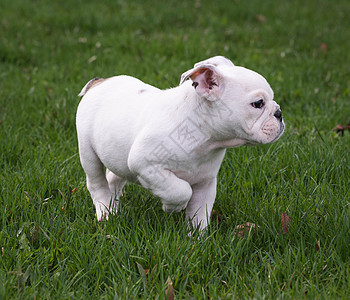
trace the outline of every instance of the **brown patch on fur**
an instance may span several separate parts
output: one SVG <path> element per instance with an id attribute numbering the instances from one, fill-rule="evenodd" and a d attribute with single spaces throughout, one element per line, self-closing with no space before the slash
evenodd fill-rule
<path id="1" fill-rule="evenodd" d="M 92 79 L 88 84 L 86 87 L 85 93 L 90 89 L 100 84 L 106 80 L 110 78 L 101 78 L 95 77 L 97 78 Z"/>
<path id="2" fill-rule="evenodd" d="M 140 94 L 146 92 L 146 90 L 144 89 L 142 89 L 137 92 Z"/>

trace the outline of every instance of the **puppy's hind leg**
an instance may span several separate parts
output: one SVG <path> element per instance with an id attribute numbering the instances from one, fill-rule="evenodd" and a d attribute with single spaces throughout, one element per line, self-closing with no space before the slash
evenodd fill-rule
<path id="1" fill-rule="evenodd" d="M 91 148 L 84 148 L 80 147 L 80 155 L 81 163 L 86 174 L 87 187 L 91 195 L 94 204 L 96 209 L 96 213 L 98 221 L 100 221 L 104 219 L 108 219 L 108 215 L 111 208 L 112 193 L 109 188 L 105 173 L 103 164 Z"/>
<path id="2" fill-rule="evenodd" d="M 126 182 L 126 180 L 116 175 L 108 169 L 106 169 L 106 178 L 108 182 L 109 188 L 112 194 L 112 199 L 117 202 L 116 200 L 119 200 L 120 196 L 122 196 L 122 190 Z M 117 208 L 117 206 L 115 209 L 116 212 Z M 117 204 L 118 203 L 114 204 L 117 205 Z"/>

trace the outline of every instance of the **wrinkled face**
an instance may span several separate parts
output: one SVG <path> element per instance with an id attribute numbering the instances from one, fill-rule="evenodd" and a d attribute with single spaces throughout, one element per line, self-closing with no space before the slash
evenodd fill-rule
<path id="1" fill-rule="evenodd" d="M 282 113 L 279 106 L 274 100 L 274 94 L 270 86 L 264 77 L 257 73 L 243 67 L 235 66 L 231 61 L 224 57 L 217 56 L 195 64 L 194 68 L 186 72 L 182 75 L 180 84 L 190 78 L 197 93 L 203 100 L 211 102 L 216 111 L 225 112 L 221 114 L 222 118 L 215 123 L 216 130 L 222 134 L 221 139 L 242 142 L 239 144 L 264 144 L 276 141 L 283 133 L 285 126 L 282 117 Z"/>
<path id="2" fill-rule="evenodd" d="M 276 141 L 283 133 L 285 126 L 282 117 L 282 113 L 278 104 L 273 100 L 274 94 L 269 84 L 262 76 L 257 73 L 242 67 L 233 67 L 230 73 L 226 75 L 225 89 L 221 100 L 228 105 L 232 109 L 234 117 L 239 121 L 236 129 L 241 138 L 252 144 L 260 143 L 264 144 Z"/>

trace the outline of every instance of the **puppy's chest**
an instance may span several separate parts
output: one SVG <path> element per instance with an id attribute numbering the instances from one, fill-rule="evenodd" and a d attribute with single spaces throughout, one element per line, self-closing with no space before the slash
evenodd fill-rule
<path id="1" fill-rule="evenodd" d="M 214 177 L 216 177 L 217 172 L 213 172 L 213 170 L 204 165 L 202 165 L 197 168 L 189 168 L 181 170 L 175 170 L 174 173 L 176 176 L 186 181 L 192 185 L 205 181 Z"/>
<path id="2" fill-rule="evenodd" d="M 185 118 L 174 126 L 158 127 L 159 132 L 155 134 L 151 131 L 152 138 L 148 138 L 144 145 L 143 152 L 147 160 L 147 164 L 157 166 L 162 169 L 166 169 L 176 174 L 179 178 L 183 179 L 192 184 L 203 181 L 208 178 L 212 178 L 216 176 L 225 153 L 223 149 L 213 151 L 209 151 L 208 135 L 196 122 L 189 118 Z"/>
<path id="3" fill-rule="evenodd" d="M 148 163 L 156 166 L 160 166 L 162 169 L 166 169 L 174 173 L 178 177 L 192 184 L 198 183 L 210 178 L 216 177 L 218 171 L 225 153 L 225 150 L 221 150 L 214 153 L 207 153 L 198 151 L 198 149 L 189 147 L 188 149 L 182 147 L 173 141 L 171 142 L 165 140 L 155 145 L 154 146 L 147 156 Z"/>

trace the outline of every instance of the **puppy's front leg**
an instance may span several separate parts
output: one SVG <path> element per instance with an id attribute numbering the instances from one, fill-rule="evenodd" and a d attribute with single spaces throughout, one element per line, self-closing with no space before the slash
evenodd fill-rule
<path id="1" fill-rule="evenodd" d="M 161 198 L 164 210 L 168 212 L 178 212 L 185 209 L 192 195 L 192 189 L 189 183 L 179 178 L 172 172 L 164 168 L 160 165 L 153 165 L 144 168 L 138 171 L 138 179 L 141 184 L 146 188 L 150 189 L 152 193 Z"/>
<path id="2" fill-rule="evenodd" d="M 186 211 L 186 215 L 192 222 L 193 227 L 196 228 L 198 225 L 200 230 L 205 229 L 209 223 L 212 210 L 216 195 L 216 187 L 217 181 L 215 177 L 202 183 L 192 186 L 193 192 L 192 196 L 187 206 Z"/>

